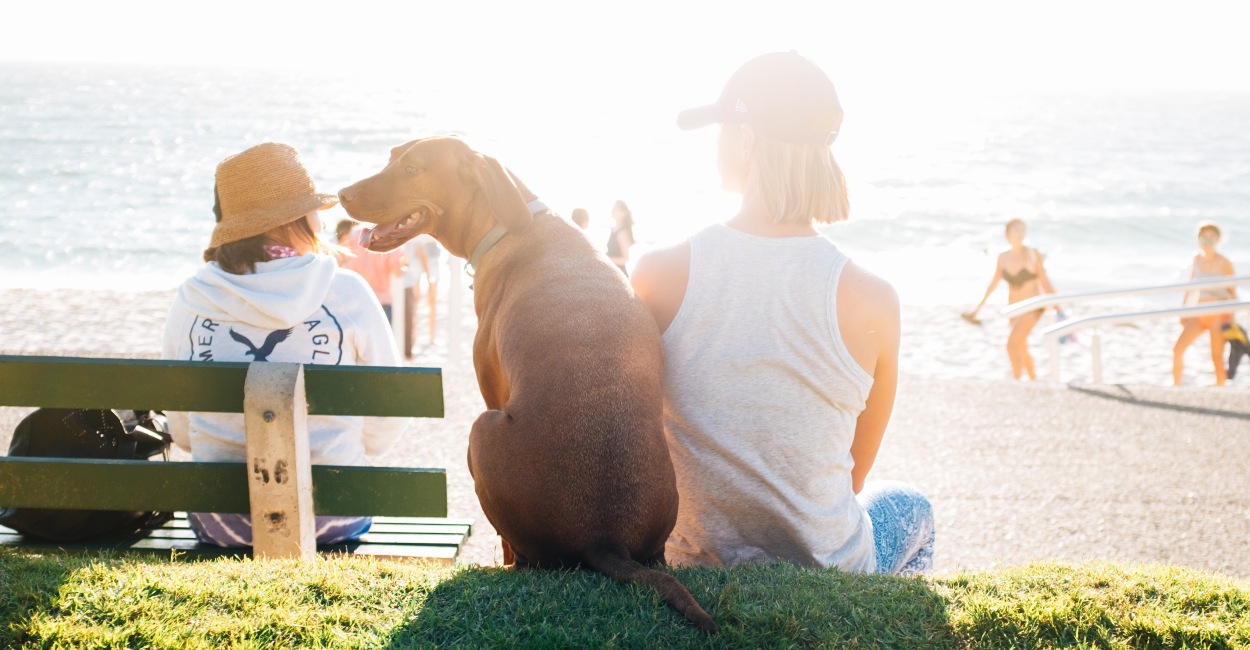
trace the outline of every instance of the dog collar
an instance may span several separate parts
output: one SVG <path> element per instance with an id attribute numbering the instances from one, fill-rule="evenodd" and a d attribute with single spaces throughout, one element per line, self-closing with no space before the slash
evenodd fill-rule
<path id="1" fill-rule="evenodd" d="M 508 233 L 507 229 L 501 224 L 496 224 L 478 243 L 471 254 L 469 260 L 469 266 L 475 271 L 478 267 L 482 257 Z M 548 209 L 542 201 L 536 200 L 527 203 L 527 207 L 533 216 Z"/>

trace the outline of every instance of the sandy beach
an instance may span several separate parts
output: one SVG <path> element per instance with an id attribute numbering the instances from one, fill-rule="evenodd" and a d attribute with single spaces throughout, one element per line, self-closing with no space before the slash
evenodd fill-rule
<path id="1" fill-rule="evenodd" d="M 1088 356 L 1078 344 L 1064 347 L 1064 383 L 1017 383 L 1006 379 L 1006 358 L 997 359 L 1006 325 L 990 321 L 978 331 L 952 336 L 947 328 L 964 327 L 953 309 L 905 308 L 903 372 L 895 414 L 871 478 L 906 480 L 923 489 L 934 503 L 938 527 L 937 570 L 946 571 L 1018 564 L 1032 560 L 1098 558 L 1137 562 L 1166 562 L 1250 578 L 1250 489 L 1250 395 L 1243 384 L 1222 390 L 1202 385 L 1211 382 L 1201 340 L 1188 355 L 1194 386 L 1164 387 L 1170 362 L 1167 322 L 1104 333 L 1104 346 L 1118 365 L 1107 370 L 1108 385 L 1087 384 Z M 172 290 L 146 292 L 0 289 L 0 354 L 156 358 Z M 447 468 L 450 515 L 475 519 L 474 534 L 462 553 L 462 561 L 490 565 L 499 561 L 498 539 L 478 507 L 464 459 L 469 425 L 483 408 L 467 351 L 476 321 L 467 308 L 459 324 L 464 343 L 452 359 L 444 345 L 424 347 L 413 364 L 444 367 L 446 418 L 419 420 L 385 460 L 387 464 Z M 14 424 L 30 409 L 0 409 L 0 443 L 5 450 Z M 1044 351 L 1035 346 L 1040 371 L 1045 365 Z M 124 320 L 125 327 L 99 327 Z M 1116 355 L 1113 345 L 1133 352 Z"/>

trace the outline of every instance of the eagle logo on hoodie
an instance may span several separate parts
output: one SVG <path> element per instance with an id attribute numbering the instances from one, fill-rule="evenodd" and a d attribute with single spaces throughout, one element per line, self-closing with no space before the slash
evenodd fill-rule
<path id="1" fill-rule="evenodd" d="M 191 351 L 187 358 L 203 361 L 227 360 L 267 362 L 271 360 L 303 363 L 339 365 L 343 357 L 343 330 L 334 314 L 323 305 L 316 313 L 289 328 L 270 331 L 249 326 L 243 323 L 218 320 L 197 314 L 188 333 Z"/>
<path id="2" fill-rule="evenodd" d="M 232 328 L 229 331 L 230 337 L 236 341 L 245 345 L 248 349 L 244 354 L 253 357 L 252 361 L 263 362 L 268 360 L 268 355 L 272 353 L 277 344 L 287 339 L 293 330 L 293 328 L 282 330 L 273 331 L 267 335 L 262 345 L 258 348 L 246 337 L 238 333 Z"/>

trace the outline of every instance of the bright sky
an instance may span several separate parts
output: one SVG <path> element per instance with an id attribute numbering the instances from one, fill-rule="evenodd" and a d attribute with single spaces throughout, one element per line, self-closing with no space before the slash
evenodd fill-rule
<path id="1" fill-rule="evenodd" d="M 1250 91 L 1250 38 L 1246 38 L 1250 4 L 1234 0 L 1155 1 L 1096 0 L 905 2 L 770 1 L 764 2 L 653 0 L 620 3 L 528 1 L 482 2 L 446 0 L 401 3 L 359 0 L 349 2 L 240 0 L 181 2 L 134 0 L 38 0 L 6 5 L 6 33 L 0 41 L 0 60 L 30 60 L 348 67 L 366 74 L 415 72 L 437 81 L 441 70 L 460 82 L 543 85 L 572 80 L 639 83 L 671 95 L 686 93 L 704 103 L 738 64 L 756 54 L 776 49 L 797 49 L 825 67 L 843 91 L 866 85 L 942 92 L 983 86 L 1076 89 L 1104 87 Z"/>

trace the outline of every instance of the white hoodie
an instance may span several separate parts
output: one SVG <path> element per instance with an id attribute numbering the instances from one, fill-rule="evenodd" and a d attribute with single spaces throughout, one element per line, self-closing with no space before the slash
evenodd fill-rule
<path id="1" fill-rule="evenodd" d="M 223 271 L 216 263 L 208 263 L 179 288 L 166 324 L 162 358 L 201 361 L 269 361 L 324 365 L 401 366 L 397 345 L 378 301 L 365 281 L 358 274 L 338 267 L 332 257 L 312 254 L 257 263 L 255 273 L 239 275 Z M 342 416 L 310 416 L 308 422 L 312 464 L 366 465 L 366 457 L 377 457 L 386 452 L 409 423 L 410 419 Z M 171 417 L 171 433 L 179 446 L 190 451 L 195 461 L 236 462 L 244 460 L 246 447 L 243 414 L 194 412 L 185 417 Z"/>

